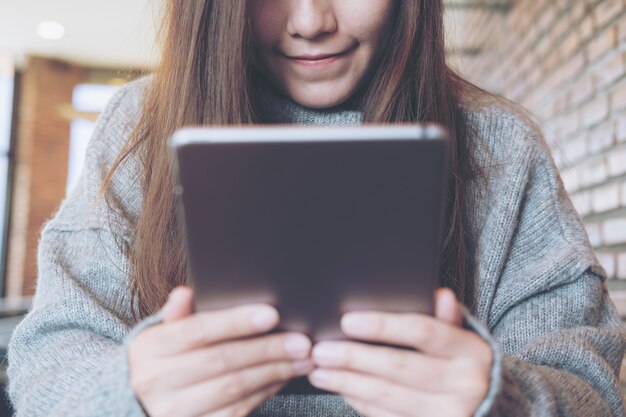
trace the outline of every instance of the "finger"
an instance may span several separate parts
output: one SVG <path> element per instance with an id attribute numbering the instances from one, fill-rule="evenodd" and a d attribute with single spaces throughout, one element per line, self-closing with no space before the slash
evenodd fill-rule
<path id="1" fill-rule="evenodd" d="M 453 291 L 447 288 L 441 288 L 436 291 L 435 296 L 436 300 L 435 305 L 435 317 L 449 324 L 460 327 L 462 324 L 462 313 L 459 304 Z"/>
<path id="2" fill-rule="evenodd" d="M 380 342 L 395 345 L 411 347 L 433 356 L 448 358 L 484 356 L 485 343 L 479 336 L 472 332 L 449 324 L 435 318 L 424 315 L 408 313 L 362 312 L 353 312 L 343 315 L 341 322 L 341 329 L 347 336 L 362 340 Z"/>
<path id="3" fill-rule="evenodd" d="M 156 347 L 156 353 L 162 356 L 173 355 L 222 342 L 264 333 L 276 327 L 279 321 L 279 315 L 274 307 L 267 305 L 246 305 L 227 309 L 197 313 L 179 320 L 150 328 L 145 331 L 147 337 L 152 339 Z"/>
<path id="4" fill-rule="evenodd" d="M 397 414 L 378 407 L 365 401 L 360 400 L 354 397 L 350 397 L 344 396 L 344 400 L 353 408 L 361 414 L 367 417 L 401 417 Z"/>
<path id="5" fill-rule="evenodd" d="M 171 322 L 190 315 L 193 313 L 193 291 L 190 287 L 180 286 L 172 290 L 164 307 L 164 312 L 163 321 L 166 323 Z"/>
<path id="6" fill-rule="evenodd" d="M 243 400 L 259 390 L 279 382 L 284 382 L 298 376 L 306 375 L 312 370 L 313 366 L 310 360 L 294 362 L 276 362 L 257 366 L 224 375 L 206 382 L 194 385 L 183 390 L 179 401 L 183 404 L 189 404 L 191 413 L 194 415 L 218 410 L 232 404 Z"/>
<path id="7" fill-rule="evenodd" d="M 171 377 L 160 382 L 170 388 L 180 388 L 196 384 L 229 373 L 265 363 L 283 361 L 295 361 L 309 358 L 311 347 L 311 340 L 303 334 L 295 333 L 282 333 L 223 343 L 181 354 L 165 362 L 166 371 Z"/>
<path id="8" fill-rule="evenodd" d="M 407 388 L 375 377 L 342 370 L 317 369 L 309 374 L 309 380 L 311 384 L 318 388 L 361 400 L 392 413 L 409 416 L 418 416 L 451 415 L 442 412 L 445 401 L 448 397 L 439 394 L 425 393 Z"/>
<path id="9" fill-rule="evenodd" d="M 315 365 L 324 368 L 341 369 L 373 376 L 407 387 L 427 392 L 448 392 L 456 388 L 458 377 L 454 363 L 448 360 L 426 356 L 416 351 L 408 351 L 387 347 L 373 346 L 355 342 L 329 342 L 319 342 L 312 351 L 312 358 Z"/>
<path id="10" fill-rule="evenodd" d="M 280 382 L 263 389 L 251 395 L 243 400 L 230 405 L 214 413 L 205 414 L 203 417 L 241 417 L 248 416 L 254 410 L 260 406 L 272 396 L 279 392 L 285 385 L 285 382 Z"/>

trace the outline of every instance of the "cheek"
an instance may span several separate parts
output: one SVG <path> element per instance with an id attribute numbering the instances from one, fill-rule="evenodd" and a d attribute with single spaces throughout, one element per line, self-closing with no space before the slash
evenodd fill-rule
<path id="1" fill-rule="evenodd" d="M 267 48 L 280 39 L 281 34 L 281 30 L 284 25 L 283 20 L 285 15 L 281 10 L 281 5 L 276 2 L 271 2 L 264 0 L 252 0 L 250 12 L 251 10 L 252 29 L 253 37 L 257 46 L 263 49 Z"/>
<path id="2" fill-rule="evenodd" d="M 346 32 L 356 39 L 362 44 L 367 46 L 376 47 L 388 37 L 392 24 L 395 18 L 395 13 L 397 6 L 395 0 L 359 0 L 358 2 L 352 1 L 337 1 L 336 13 Z"/>

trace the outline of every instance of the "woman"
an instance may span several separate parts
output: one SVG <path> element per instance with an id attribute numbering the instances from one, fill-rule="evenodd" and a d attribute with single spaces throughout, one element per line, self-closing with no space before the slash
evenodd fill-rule
<path id="1" fill-rule="evenodd" d="M 607 294 L 604 272 L 594 256 L 580 220 L 570 204 L 549 153 L 537 129 L 515 108 L 478 90 L 453 73 L 445 63 L 441 0 L 421 1 L 373 0 L 172 0 L 168 2 L 163 59 L 154 76 L 129 84 L 114 98 L 100 119 L 89 149 L 80 185 L 43 229 L 39 249 L 39 277 L 33 309 L 13 335 L 9 357 L 10 396 L 19 416 L 215 416 L 276 415 L 455 416 L 624 416 L 617 375 L 625 346 L 620 320 Z M 436 317 L 367 312 L 344 315 L 341 328 L 353 341 L 319 343 L 314 348 L 303 334 L 267 334 L 280 320 L 271 306 L 256 305 L 193 315 L 180 236 L 175 219 L 167 138 L 177 128 L 188 124 L 293 123 L 342 124 L 408 122 L 433 120 L 450 128 L 454 140 L 446 232 L 441 251 L 442 289 L 436 295 Z M 313 385 L 340 395 L 274 395 L 293 377 L 306 374 Z M 412 349 L 381 347 L 360 342 L 382 341 Z"/>

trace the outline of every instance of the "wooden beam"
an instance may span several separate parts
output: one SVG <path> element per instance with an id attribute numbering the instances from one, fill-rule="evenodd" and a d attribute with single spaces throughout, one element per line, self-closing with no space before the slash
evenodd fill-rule
<path id="1" fill-rule="evenodd" d="M 447 1 L 444 3 L 447 10 L 481 10 L 499 13 L 508 13 L 512 7 L 514 1 L 510 0 L 456 0 L 452 1 Z"/>

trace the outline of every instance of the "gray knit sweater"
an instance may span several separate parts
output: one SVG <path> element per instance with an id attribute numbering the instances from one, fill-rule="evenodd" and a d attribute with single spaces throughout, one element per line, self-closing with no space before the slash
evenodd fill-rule
<path id="1" fill-rule="evenodd" d="M 489 392 L 476 416 L 624 416 L 618 376 L 625 345 L 624 332 L 612 301 L 608 299 L 605 273 L 595 258 L 580 219 L 570 203 L 549 152 L 538 130 L 512 107 L 500 101 L 486 100 L 465 103 L 471 151 L 482 168 L 484 178 L 468 180 L 471 219 L 470 232 L 475 240 L 477 263 L 477 301 L 467 321 L 493 346 L 495 353 Z M 37 290 L 32 310 L 14 332 L 9 349 L 9 394 L 19 417 L 144 416 L 129 384 L 126 344 L 130 337 L 152 320 L 136 324 L 130 316 L 127 260 L 116 244 L 130 242 L 132 235 L 131 219 L 138 214 L 142 203 L 139 165 L 130 159 L 114 177 L 113 189 L 128 215 L 122 217 L 111 213 L 97 195 L 102 179 L 137 119 L 149 77 L 123 87 L 99 118 L 79 184 L 44 228 L 39 245 Z M 272 398 L 254 413 L 258 416 L 343 416 L 358 415 L 337 395 L 281 395 Z M 270 122 L 333 124 L 359 124 L 362 118 L 357 111 L 311 111 L 286 99 L 268 96 L 264 99 L 265 119 Z"/>

